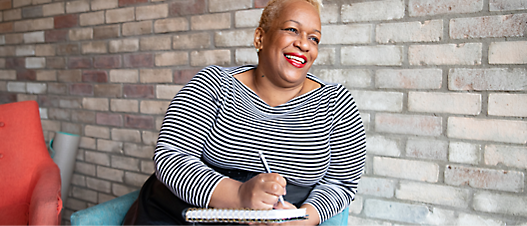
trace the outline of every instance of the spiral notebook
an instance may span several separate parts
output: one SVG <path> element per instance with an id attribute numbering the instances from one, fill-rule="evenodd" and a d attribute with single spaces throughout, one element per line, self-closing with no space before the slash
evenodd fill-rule
<path id="1" fill-rule="evenodd" d="M 283 209 L 261 210 L 239 209 L 227 209 L 205 208 L 188 208 L 182 213 L 187 222 L 220 223 L 275 223 L 288 221 L 301 220 L 307 219 L 306 210 L 305 208 L 297 209 Z"/>

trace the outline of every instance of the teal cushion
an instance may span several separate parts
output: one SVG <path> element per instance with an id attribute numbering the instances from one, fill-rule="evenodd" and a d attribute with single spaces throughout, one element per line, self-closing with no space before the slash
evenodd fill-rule
<path id="1" fill-rule="evenodd" d="M 347 207 L 340 213 L 325 221 L 321 224 L 319 225 L 324 226 L 346 226 L 348 222 L 349 207 Z"/>
<path id="2" fill-rule="evenodd" d="M 80 225 L 121 225 L 124 219 L 124 218 L 132 204 L 133 204 L 139 195 L 139 190 L 137 190 L 128 194 L 83 210 L 80 210 L 72 214 L 70 218 L 71 224 L 75 226 Z"/>

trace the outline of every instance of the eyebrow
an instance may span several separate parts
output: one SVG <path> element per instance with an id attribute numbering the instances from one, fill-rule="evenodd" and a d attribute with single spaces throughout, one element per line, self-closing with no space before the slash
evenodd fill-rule
<path id="1" fill-rule="evenodd" d="M 295 20 L 291 20 L 293 19 L 289 20 L 288 20 L 283 23 L 289 22 L 293 22 L 298 24 L 301 25 L 301 23 Z M 322 32 L 316 29 L 314 29 L 314 31 L 319 33 L 320 35 L 321 33 Z"/>

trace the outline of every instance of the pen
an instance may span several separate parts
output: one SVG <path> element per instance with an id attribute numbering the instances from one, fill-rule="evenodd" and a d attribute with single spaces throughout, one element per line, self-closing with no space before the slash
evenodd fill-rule
<path id="1" fill-rule="evenodd" d="M 268 172 L 266 173 L 272 173 L 263 154 L 259 149 L 259 155 L 260 159 L 262 162 L 266 171 Z M 285 207 L 285 205 L 282 195 L 280 195 L 279 198 L 279 200 L 284 207 Z"/>

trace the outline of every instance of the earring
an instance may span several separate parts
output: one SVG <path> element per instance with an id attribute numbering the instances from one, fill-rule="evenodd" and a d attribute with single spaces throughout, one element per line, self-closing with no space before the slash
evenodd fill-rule
<path id="1" fill-rule="evenodd" d="M 260 49 L 259 50 L 257 47 L 256 52 L 259 53 Z"/>

